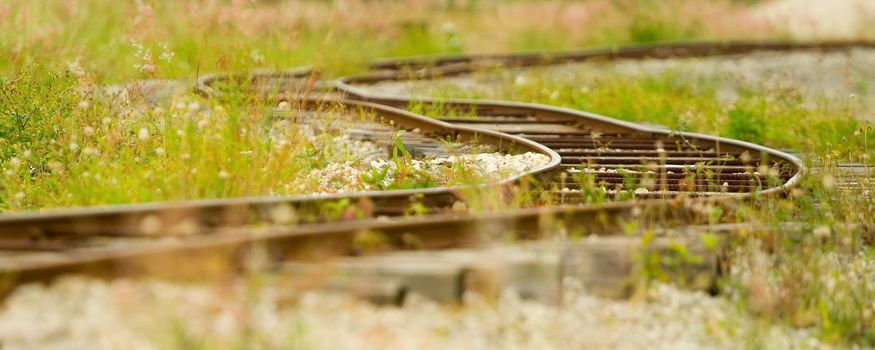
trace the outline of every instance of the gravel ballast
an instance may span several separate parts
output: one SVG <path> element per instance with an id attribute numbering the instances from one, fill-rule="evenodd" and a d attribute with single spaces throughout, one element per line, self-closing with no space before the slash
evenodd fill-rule
<path id="1" fill-rule="evenodd" d="M 815 348 L 819 344 L 805 332 L 765 324 L 745 316 L 727 301 L 701 293 L 682 291 L 666 285 L 657 285 L 639 300 L 621 301 L 597 298 L 583 293 L 572 283 L 566 283 L 562 306 L 523 301 L 511 292 L 506 292 L 496 301 L 484 301 L 473 295 L 466 296 L 465 306 L 441 305 L 411 295 L 403 307 L 375 305 L 345 296 L 313 293 L 293 296 L 290 290 L 240 281 L 217 285 L 178 284 L 154 281 L 132 280 L 102 281 L 78 277 L 68 277 L 51 286 L 31 285 L 20 288 L 10 296 L 0 314 L 0 335 L 4 349 L 115 349 L 212 348 L 398 349 L 584 349 L 599 348 L 650 349 L 736 349 L 741 338 L 771 348 Z"/>

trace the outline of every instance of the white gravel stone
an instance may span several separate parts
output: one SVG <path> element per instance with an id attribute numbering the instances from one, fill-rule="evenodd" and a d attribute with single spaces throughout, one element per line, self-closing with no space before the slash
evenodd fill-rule
<path id="1" fill-rule="evenodd" d="M 433 180 L 440 185 L 454 185 L 459 183 L 455 180 L 462 176 L 453 165 L 460 165 L 474 177 L 482 182 L 493 182 L 519 175 L 548 163 L 551 158 L 542 154 L 529 152 L 521 154 L 485 153 L 428 159 L 412 159 L 407 166 L 418 173 L 412 175 Z M 355 159 L 362 159 L 361 164 L 350 161 L 339 163 L 333 163 L 323 168 L 314 170 L 306 177 L 290 184 L 288 189 L 292 191 L 304 191 L 315 182 L 323 193 L 353 192 L 374 190 L 391 187 L 400 172 L 398 164 L 393 160 L 386 158 L 377 158 L 370 155 L 366 156 L 359 155 Z M 387 173 L 377 189 L 363 181 L 363 177 L 373 171 Z M 357 141 L 362 149 L 367 149 L 369 142 Z"/>
<path id="2" fill-rule="evenodd" d="M 475 295 L 467 295 L 464 307 L 441 305 L 413 296 L 404 307 L 380 307 L 345 296 L 322 294 L 305 294 L 291 299 L 287 290 L 266 286 L 255 289 L 240 281 L 225 285 L 197 285 L 135 280 L 100 281 L 69 276 L 50 287 L 31 285 L 20 288 L 11 295 L 0 313 L 0 335 L 5 349 L 154 349 L 202 345 L 209 348 L 419 349 L 720 349 L 737 349 L 739 340 L 758 334 L 764 348 L 815 348 L 819 344 L 807 332 L 762 324 L 739 313 L 735 307 L 724 300 L 696 292 L 687 292 L 663 285 L 656 286 L 641 300 L 621 301 L 596 298 L 583 293 L 578 285 L 567 282 L 562 307 L 520 300 L 513 292 L 507 292 L 495 303 L 483 301 Z"/>

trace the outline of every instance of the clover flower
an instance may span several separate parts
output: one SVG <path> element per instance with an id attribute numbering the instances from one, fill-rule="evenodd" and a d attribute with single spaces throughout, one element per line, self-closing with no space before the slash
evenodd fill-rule
<path id="1" fill-rule="evenodd" d="M 139 140 L 143 141 L 147 140 L 150 136 L 149 132 L 147 128 L 140 128 L 137 135 Z"/>

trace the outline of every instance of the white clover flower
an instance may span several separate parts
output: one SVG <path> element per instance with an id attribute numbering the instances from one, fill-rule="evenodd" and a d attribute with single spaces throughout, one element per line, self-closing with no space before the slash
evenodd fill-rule
<path id="1" fill-rule="evenodd" d="M 79 149 L 79 145 L 76 143 L 71 143 L 70 142 L 69 147 L 70 150 L 75 152 L 76 151 Z"/>
<path id="2" fill-rule="evenodd" d="M 79 58 L 75 60 L 67 62 L 67 66 L 69 71 L 75 76 L 78 78 L 81 78 L 85 76 L 85 71 L 82 69 Z"/>
<path id="3" fill-rule="evenodd" d="M 15 173 L 11 170 L 7 169 L 4 173 L 8 176 L 11 176 Z"/>
<path id="4" fill-rule="evenodd" d="M 86 100 L 82 100 L 78 103 L 78 107 L 81 109 L 87 109 L 90 105 L 90 103 Z"/>
<path id="5" fill-rule="evenodd" d="M 165 153 L 165 149 L 162 147 L 157 147 L 155 150 L 155 154 L 161 156 L 159 155 L 163 155 Z"/>
<path id="6" fill-rule="evenodd" d="M 25 193 L 21 192 L 17 192 L 15 195 L 15 198 L 18 200 L 23 200 L 25 197 Z"/>
<path id="7" fill-rule="evenodd" d="M 227 171 L 223 170 L 222 170 L 218 173 L 218 177 L 221 179 L 226 180 L 230 178 L 231 176 Z"/>
<path id="8" fill-rule="evenodd" d="M 92 135 L 94 132 L 94 128 L 89 126 L 87 126 L 83 128 L 83 134 L 88 135 Z"/>
<path id="9" fill-rule="evenodd" d="M 148 129 L 146 128 L 141 128 L 138 132 L 138 139 L 142 141 L 144 141 L 148 139 L 150 135 Z"/>
<path id="10" fill-rule="evenodd" d="M 110 124 L 112 121 L 112 119 L 108 117 L 104 117 L 102 120 L 102 123 L 106 125 Z"/>
<path id="11" fill-rule="evenodd" d="M 20 159 L 16 157 L 12 157 L 9 161 L 10 166 L 14 167 L 15 168 L 19 167 L 21 164 L 21 163 Z"/>

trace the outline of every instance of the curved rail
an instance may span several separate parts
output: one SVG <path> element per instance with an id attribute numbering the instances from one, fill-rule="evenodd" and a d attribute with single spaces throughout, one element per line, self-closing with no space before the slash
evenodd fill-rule
<path id="1" fill-rule="evenodd" d="M 643 200 L 585 206 L 585 201 L 562 200 L 575 206 L 554 206 L 496 213 L 462 214 L 446 211 L 458 198 L 459 187 L 309 196 L 245 198 L 73 209 L 0 216 L 0 251 L 21 251 L 22 255 L 0 256 L 0 274 L 16 276 L 17 282 L 49 278 L 71 271 L 116 275 L 144 271 L 134 265 L 159 261 L 183 261 L 190 264 L 214 253 L 237 264 L 253 244 L 264 243 L 273 258 L 354 254 L 360 251 L 353 241 L 365 231 L 376 230 L 386 235 L 386 244 L 393 247 L 437 248 L 480 243 L 510 228 L 522 237 L 540 237 L 548 231 L 545 221 L 559 221 L 597 233 L 635 218 L 647 217 L 681 223 L 702 222 L 701 204 L 731 206 L 734 199 L 759 194 L 778 194 L 797 184 L 805 169 L 799 159 L 782 152 L 746 142 L 701 134 L 673 132 L 615 120 L 601 115 L 564 108 L 527 103 L 475 100 L 433 100 L 377 95 L 361 86 L 389 80 L 424 79 L 466 74 L 486 68 L 543 65 L 599 59 L 694 57 L 748 53 L 760 51 L 839 50 L 860 47 L 875 47 L 875 43 L 845 42 L 809 44 L 783 43 L 703 43 L 615 48 L 544 54 L 475 55 L 386 60 L 375 63 L 368 74 L 324 83 L 310 69 L 249 75 L 215 75 L 198 80 L 196 91 L 210 98 L 221 98 L 223 84 L 249 83 L 259 94 L 281 100 L 297 100 L 307 108 L 326 102 L 366 110 L 396 122 L 396 126 L 428 136 L 461 138 L 545 154 L 552 158 L 548 164 L 503 182 L 510 186 L 525 176 L 537 175 L 545 181 L 544 189 L 565 196 L 581 189 L 567 188 L 567 176 L 596 168 L 595 180 L 620 189 L 629 175 L 615 170 L 641 168 L 630 176 L 639 181 L 651 170 L 662 188 L 652 192 L 635 194 Z M 288 222 L 288 212 L 307 213 L 323 203 L 347 200 L 369 210 L 367 217 L 403 215 L 406 206 L 415 201 L 425 201 L 435 215 L 403 220 L 370 219 L 336 222 L 323 218 Z M 439 120 L 403 110 L 419 105 L 438 111 L 455 110 L 476 114 L 471 119 L 443 115 Z M 751 172 L 762 164 L 778 171 L 779 182 L 764 184 Z M 88 240 L 109 236 L 137 241 L 124 249 Z M 262 221 L 273 225 L 260 231 L 233 227 Z M 170 234 L 182 238 L 173 243 L 141 241 Z M 300 97 L 319 90 L 340 99 Z M 48 258 L 33 251 L 60 254 Z"/>
<path id="2" fill-rule="evenodd" d="M 592 60 L 600 60 L 666 58 L 687 58 L 742 54 L 766 51 L 786 52 L 815 50 L 824 52 L 839 51 L 857 48 L 875 48 L 875 41 L 846 41 L 802 42 L 772 41 L 743 41 L 658 43 L 628 46 L 611 46 L 584 50 L 526 53 L 449 55 L 441 56 L 425 56 L 378 60 L 370 66 L 373 71 L 395 72 L 399 71 L 414 72 L 421 78 L 434 74 L 441 76 L 464 74 L 491 67 L 535 66 Z"/>
<path id="3" fill-rule="evenodd" d="M 789 167 L 789 174 L 784 174 L 781 183 L 775 186 L 763 186 L 756 191 L 748 191 L 717 193 L 718 195 L 747 197 L 753 193 L 766 194 L 774 194 L 781 193 L 798 184 L 805 170 L 804 164 L 796 157 L 786 153 L 748 142 L 704 134 L 666 130 L 622 121 L 605 117 L 597 114 L 565 108 L 528 103 L 510 102 L 492 100 L 442 99 L 419 98 L 411 99 L 371 94 L 365 90 L 351 85 L 342 79 L 338 84 L 338 88 L 355 98 L 380 104 L 399 107 L 412 104 L 425 105 L 438 105 L 445 108 L 472 109 L 479 111 L 485 108 L 512 108 L 518 111 L 527 111 L 533 114 L 538 113 L 579 119 L 583 126 L 581 135 L 592 133 L 603 133 L 601 144 L 575 147 L 573 151 L 563 151 L 561 142 L 552 146 L 556 152 L 567 157 L 574 152 L 584 149 L 598 152 L 602 144 L 607 144 L 609 149 L 611 143 L 631 134 L 661 135 L 667 141 L 673 140 L 684 145 L 675 149 L 679 152 L 685 151 L 685 146 L 690 145 L 696 149 L 715 148 L 714 156 L 697 155 L 693 152 L 682 156 L 695 155 L 692 157 L 680 157 L 686 165 L 714 161 L 717 165 L 718 180 L 722 174 L 719 168 L 729 169 L 728 164 L 741 165 L 731 173 L 740 174 L 753 171 L 744 168 L 756 168 L 761 159 L 771 158 L 779 160 Z M 642 151 L 648 148 L 655 151 L 671 147 L 671 142 L 665 142 L 660 146 L 657 140 L 648 144 L 642 142 L 636 150 Z M 639 157 L 638 166 L 645 162 L 660 162 L 658 154 Z M 745 152 L 751 152 L 751 160 L 738 163 L 732 162 L 738 159 L 738 155 Z M 521 131 L 518 136 L 544 142 L 544 139 L 538 139 Z M 675 164 L 659 164 L 659 170 Z M 616 133 L 612 140 L 604 136 Z M 732 156 L 721 163 L 721 157 Z M 665 161 L 670 162 L 675 159 L 667 156 Z M 606 151 L 597 154 L 610 155 Z M 628 167 L 635 167 L 635 162 Z"/>
<path id="4" fill-rule="evenodd" d="M 413 58 L 394 60 L 383 60 L 372 65 L 373 71 L 364 75 L 340 78 L 336 82 L 336 88 L 351 98 L 404 108 L 415 106 L 438 106 L 449 109 L 475 110 L 483 109 L 514 108 L 532 113 L 541 113 L 553 116 L 562 115 L 579 120 L 590 129 L 600 132 L 622 130 L 660 135 L 670 138 L 698 141 L 731 151 L 740 152 L 748 151 L 779 160 L 790 168 L 792 173 L 784 177 L 781 185 L 764 188 L 758 193 L 767 194 L 782 193 L 799 182 L 805 170 L 804 166 L 799 159 L 787 153 L 743 141 L 696 133 L 671 131 L 622 121 L 592 113 L 565 108 L 537 104 L 490 100 L 448 99 L 396 96 L 371 92 L 365 86 L 379 82 L 418 79 L 425 80 L 474 73 L 485 69 L 542 66 L 593 60 L 637 59 L 654 58 L 681 58 L 744 54 L 765 51 L 788 51 L 809 50 L 832 51 L 854 48 L 874 48 L 875 43 L 864 42 L 787 43 L 783 42 L 728 42 L 724 43 L 685 43 L 597 49 L 583 51 L 529 54 L 485 55 L 469 55 Z M 735 193 L 730 196 L 746 196 L 750 193 Z M 523 137 L 528 137 L 523 133 L 517 133 Z"/>
<path id="5" fill-rule="evenodd" d="M 418 201 L 434 208 L 449 207 L 457 200 L 461 187 L 457 185 L 418 189 L 287 196 L 276 196 L 167 202 L 51 210 L 37 212 L 0 215 L 0 237 L 41 239 L 54 236 L 75 235 L 144 235 L 143 220 L 159 219 L 160 229 L 167 234 L 173 234 L 179 224 L 186 224 L 182 229 L 189 230 L 189 218 L 197 218 L 198 229 L 235 226 L 255 222 L 273 222 L 270 213 L 277 207 L 290 206 L 296 210 L 342 200 L 366 200 L 374 203 L 377 209 L 372 215 L 400 215 L 412 201 Z M 304 110 L 317 111 L 327 105 L 339 106 L 346 111 L 370 113 L 382 122 L 371 125 L 385 129 L 403 130 L 418 137 L 401 142 L 422 142 L 429 139 L 434 140 L 430 146 L 445 140 L 495 146 L 511 153 L 533 152 L 549 156 L 549 161 L 526 172 L 502 179 L 500 185 L 511 185 L 524 177 L 543 173 L 559 167 L 561 157 L 554 151 L 530 140 L 498 132 L 451 124 L 388 106 L 360 101 L 324 99 L 301 99 L 297 105 Z M 417 145 L 408 144 L 408 149 L 415 152 Z M 0 250 L 4 246 L 0 240 Z"/>

